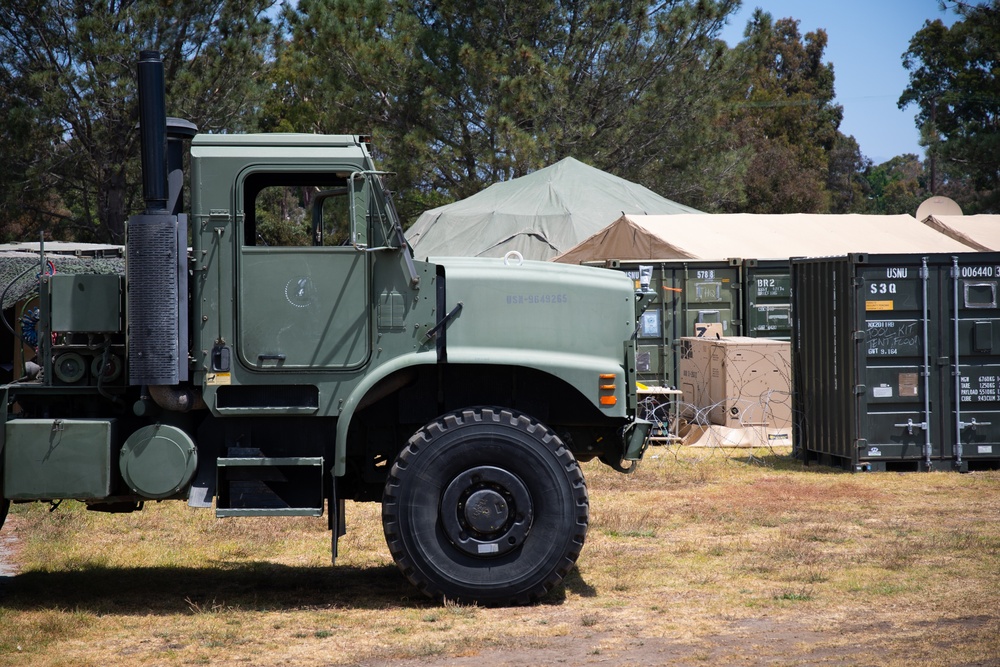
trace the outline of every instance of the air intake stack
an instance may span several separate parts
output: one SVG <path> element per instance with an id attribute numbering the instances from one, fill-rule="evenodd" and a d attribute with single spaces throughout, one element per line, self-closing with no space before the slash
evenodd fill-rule
<path id="1" fill-rule="evenodd" d="M 187 308 L 186 269 L 187 217 L 168 208 L 172 198 L 168 186 L 167 145 L 167 127 L 163 65 L 158 51 L 142 51 L 138 67 L 138 80 L 141 147 L 145 212 L 128 220 L 126 250 L 129 384 L 134 385 L 175 385 L 188 379 L 187 353 Z"/>

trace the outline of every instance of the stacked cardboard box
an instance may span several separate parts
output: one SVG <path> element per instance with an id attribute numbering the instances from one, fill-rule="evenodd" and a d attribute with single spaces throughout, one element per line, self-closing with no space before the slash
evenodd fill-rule
<path id="1" fill-rule="evenodd" d="M 792 419 L 790 386 L 791 382 L 790 347 L 788 341 L 743 337 L 710 338 L 704 337 L 685 337 L 680 339 L 679 370 L 680 387 L 689 421 L 705 425 L 712 424 L 733 428 L 760 426 L 776 429 L 790 428 Z"/>

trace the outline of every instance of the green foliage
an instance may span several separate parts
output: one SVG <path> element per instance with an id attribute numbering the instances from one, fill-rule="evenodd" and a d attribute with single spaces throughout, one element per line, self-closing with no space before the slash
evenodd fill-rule
<path id="1" fill-rule="evenodd" d="M 741 86 L 727 120 L 751 155 L 745 179 L 745 199 L 736 210 L 756 213 L 845 212 L 860 204 L 860 176 L 864 160 L 854 139 L 841 134 L 838 129 L 843 115 L 842 106 L 834 104 L 834 74 L 832 65 L 822 60 L 828 37 L 823 29 L 800 35 L 797 20 L 785 18 L 774 21 L 769 13 L 757 10 L 748 24 L 744 39 L 734 50 L 735 61 L 743 71 L 737 73 Z"/>
<path id="2" fill-rule="evenodd" d="M 427 3 L 401 0 L 304 0 L 283 14 L 288 37 L 275 62 L 280 82 L 264 105 L 265 125 L 275 129 L 372 132 L 382 160 L 396 169 L 403 218 L 413 218 L 429 204 L 467 197 L 492 183 L 520 176 L 571 155 L 695 206 L 725 201 L 732 189 L 724 175 L 742 159 L 715 120 L 721 99 L 716 91 L 725 86 L 724 45 L 713 38 L 737 5 L 734 0 L 610 1 L 606 0 L 488 3 L 454 0 Z"/>
<path id="3" fill-rule="evenodd" d="M 828 169 L 826 187 L 829 194 L 828 212 L 838 214 L 861 212 L 865 206 L 865 185 L 864 172 L 870 165 L 870 160 L 863 156 L 855 138 L 838 133 L 832 149 L 827 154 Z"/>
<path id="4" fill-rule="evenodd" d="M 916 156 L 901 156 L 883 165 L 871 166 L 854 139 L 839 132 L 843 109 L 834 103 L 834 68 L 824 58 L 827 39 L 822 28 L 801 35 L 798 21 L 755 12 L 740 44 L 730 50 L 717 36 L 740 3 L 736 0 L 552 0 L 485 3 L 468 0 L 303 0 L 283 5 L 274 26 L 268 16 L 273 0 L 153 2 L 149 0 L 27 0 L 0 8 L 0 195 L 0 242 L 36 238 L 43 228 L 51 238 L 121 242 L 125 218 L 142 207 L 138 176 L 134 65 L 139 49 L 159 49 L 165 57 L 168 113 L 194 121 L 203 132 L 252 130 L 372 134 L 376 160 L 398 173 L 391 181 L 403 220 L 571 156 L 701 210 L 762 212 L 909 212 L 932 191 L 957 198 L 968 212 L 996 210 L 1000 189 L 997 64 L 1000 0 L 956 6 L 962 19 L 951 28 L 930 21 L 915 35 L 903 59 L 912 77 L 899 105 L 916 104 L 929 162 L 927 175 Z M 306 243 L 312 230 L 304 221 L 263 216 L 260 231 L 277 244 Z"/>
<path id="5" fill-rule="evenodd" d="M 14 220 L 20 233 L 46 228 L 57 237 L 121 243 L 126 216 L 142 207 L 138 184 L 135 82 L 135 65 L 140 49 L 158 49 L 164 56 L 168 112 L 194 121 L 203 130 L 224 129 L 237 130 L 251 121 L 263 72 L 268 21 L 263 15 L 272 0 L 153 2 L 149 0 L 27 0 L 0 6 L 0 75 L 3 79 L 0 114 L 17 121 L 0 132 L 6 163 L 0 172 L 0 218 L 5 226 Z"/>
<path id="6" fill-rule="evenodd" d="M 892 159 L 879 165 L 870 167 L 866 172 L 865 176 L 869 197 L 865 212 L 876 214 L 905 214 L 914 215 L 921 202 L 931 194 L 927 191 L 924 166 L 915 154 L 906 154 Z"/>
<path id="7" fill-rule="evenodd" d="M 255 214 L 258 242 L 268 246 L 294 246 L 301 247 L 311 245 L 310 227 L 307 218 L 307 207 L 294 188 L 277 186 L 263 189 L 257 197 Z"/>
<path id="8" fill-rule="evenodd" d="M 956 3 L 955 10 L 961 18 L 948 29 L 940 20 L 929 21 L 915 34 L 903 56 L 903 64 L 910 72 L 909 84 L 898 100 L 900 109 L 915 103 L 918 110 L 916 118 L 931 165 L 931 192 L 941 194 L 939 185 L 955 181 L 968 181 L 951 189 L 962 192 L 970 186 L 976 193 L 965 194 L 961 202 L 968 212 L 1000 212 L 1000 96 L 1000 0 L 981 3 Z"/>

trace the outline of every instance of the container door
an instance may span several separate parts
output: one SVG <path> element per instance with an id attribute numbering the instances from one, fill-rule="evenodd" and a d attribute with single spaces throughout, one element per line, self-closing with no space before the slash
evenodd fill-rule
<path id="1" fill-rule="evenodd" d="M 954 457 L 954 464 L 959 468 L 976 461 L 997 461 L 1000 457 L 1000 310 L 998 306 L 998 285 L 1000 281 L 1000 256 L 982 254 L 953 259 L 950 269 L 942 268 L 942 274 L 948 276 L 951 308 L 947 322 L 951 330 L 943 337 L 951 341 L 950 365 L 942 382 L 948 385 L 952 398 L 951 422 L 944 436 L 947 443 L 946 453 Z"/>
<path id="2" fill-rule="evenodd" d="M 649 287 L 653 294 L 648 303 L 646 309 L 637 322 L 636 336 L 637 340 L 636 360 L 637 380 L 651 386 L 668 386 L 672 383 L 666 362 L 665 351 L 670 348 L 666 338 L 667 332 L 664 306 L 672 300 L 672 293 L 664 292 L 663 272 L 659 266 L 654 266 Z M 635 282 L 636 290 L 640 289 L 640 264 L 630 265 L 624 271 Z"/>
<path id="3" fill-rule="evenodd" d="M 664 386 L 678 386 L 676 345 L 679 338 L 696 335 L 695 323 L 719 323 L 725 336 L 742 335 L 739 292 L 741 268 L 738 264 L 722 263 L 700 263 L 682 262 L 647 263 L 654 266 L 650 287 L 655 293 L 637 326 L 637 377 L 640 382 Z M 640 261 L 620 267 L 630 276 L 638 282 Z"/>
<path id="4" fill-rule="evenodd" d="M 696 335 L 696 324 L 715 323 L 720 325 L 723 336 L 743 336 L 742 324 L 740 320 L 740 283 L 741 267 L 727 264 L 692 264 L 684 263 L 665 270 L 664 275 L 669 277 L 669 293 L 675 294 L 674 308 L 668 311 L 671 315 L 669 334 L 670 339 L 668 366 L 672 378 L 677 378 L 676 340 L 682 337 Z"/>
<path id="5" fill-rule="evenodd" d="M 747 301 L 745 335 L 752 337 L 763 337 L 784 340 L 790 340 L 791 322 L 790 316 L 791 282 L 788 263 L 784 263 L 783 267 L 778 265 L 765 267 L 759 266 L 745 268 Z"/>
<path id="6" fill-rule="evenodd" d="M 856 393 L 863 430 L 857 444 L 857 461 L 877 464 L 892 461 L 926 462 L 942 456 L 939 439 L 935 437 L 931 405 L 940 405 L 934 394 L 939 383 L 929 383 L 930 360 L 937 357 L 936 340 L 927 333 L 933 329 L 932 317 L 939 311 L 935 286 L 929 279 L 926 269 L 901 260 L 900 264 L 858 265 L 857 287 L 860 291 L 857 306 L 863 328 L 858 337 L 859 346 Z"/>
<path id="7" fill-rule="evenodd" d="M 683 330 L 676 332 L 675 338 L 695 335 L 694 324 L 699 323 L 717 323 L 721 325 L 724 336 L 742 335 L 737 319 L 739 314 L 737 295 L 738 285 L 738 270 L 730 267 L 685 267 L 676 271 L 678 280 L 684 302 L 683 322 L 679 324 Z"/>

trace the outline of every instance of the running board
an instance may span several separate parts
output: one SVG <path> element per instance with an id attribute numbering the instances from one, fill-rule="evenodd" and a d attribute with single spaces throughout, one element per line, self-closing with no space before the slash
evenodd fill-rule
<path id="1" fill-rule="evenodd" d="M 217 496 L 216 517 L 257 516 L 322 516 L 324 496 L 323 489 L 324 472 L 323 457 L 239 457 L 235 458 L 218 458 L 217 463 Z"/>

